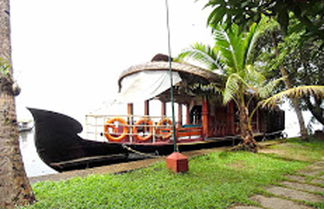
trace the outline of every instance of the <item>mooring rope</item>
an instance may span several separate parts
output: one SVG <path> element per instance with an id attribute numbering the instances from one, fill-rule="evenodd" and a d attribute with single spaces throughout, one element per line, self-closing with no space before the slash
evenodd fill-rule
<path id="1" fill-rule="evenodd" d="M 122 144 L 122 147 L 127 150 L 136 154 L 147 157 L 154 158 L 159 158 L 162 156 L 158 155 L 154 155 L 141 152 L 134 149 L 130 147 L 125 144 Z"/>

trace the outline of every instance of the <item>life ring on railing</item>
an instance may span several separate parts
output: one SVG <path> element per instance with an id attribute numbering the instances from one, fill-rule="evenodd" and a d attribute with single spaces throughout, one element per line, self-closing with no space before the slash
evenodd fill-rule
<path id="1" fill-rule="evenodd" d="M 106 138 L 110 141 L 122 141 L 127 135 L 129 131 L 128 125 L 126 121 L 124 119 L 120 118 L 113 118 L 109 120 L 108 120 L 104 126 L 104 134 Z M 123 132 L 118 136 L 113 136 L 116 135 L 109 132 L 109 128 L 112 128 L 114 133 L 118 133 L 118 127 L 114 124 L 116 121 L 123 125 Z"/>
<path id="2" fill-rule="evenodd" d="M 151 139 L 153 135 L 153 121 L 149 119 L 144 118 L 142 119 L 141 119 L 135 123 L 135 128 L 134 126 L 133 132 L 135 136 L 138 141 L 146 141 Z M 139 127 L 142 127 L 146 125 L 150 126 L 149 127 L 149 131 L 148 135 L 144 136 L 139 135 Z M 143 133 L 145 132 L 146 134 L 145 130 Z"/>
<path id="3" fill-rule="evenodd" d="M 169 118 L 163 118 L 162 121 L 161 119 L 157 125 L 157 129 L 156 131 L 157 135 L 163 136 L 162 137 L 162 139 L 165 140 L 170 138 L 172 134 L 172 131 L 171 130 L 167 132 L 163 132 L 161 127 L 159 126 L 164 126 L 168 125 L 172 126 L 173 123 L 171 119 Z"/>

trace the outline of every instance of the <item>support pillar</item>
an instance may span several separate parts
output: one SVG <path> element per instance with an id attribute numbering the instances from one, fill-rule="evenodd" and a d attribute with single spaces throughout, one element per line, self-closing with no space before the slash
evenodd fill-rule
<path id="1" fill-rule="evenodd" d="M 146 100 L 144 106 L 144 114 L 145 116 L 149 116 L 150 115 L 149 106 L 149 100 Z"/>
<path id="2" fill-rule="evenodd" d="M 128 103 L 127 106 L 127 110 L 128 118 L 129 122 L 128 120 L 129 124 L 131 124 L 132 126 L 133 122 L 133 118 L 134 112 L 133 103 Z"/>
<path id="3" fill-rule="evenodd" d="M 134 123 L 134 117 L 133 119 L 134 112 L 133 103 L 128 103 L 127 105 L 128 121 L 129 126 L 130 124 L 129 135 L 130 133 L 129 138 L 130 142 L 134 141 L 133 140 L 133 136 L 132 135 L 133 131 L 132 126 Z"/>
<path id="4" fill-rule="evenodd" d="M 127 111 L 129 116 L 132 115 L 133 115 L 133 103 L 128 103 L 127 106 Z"/>
<path id="5" fill-rule="evenodd" d="M 209 136 L 209 104 L 208 99 L 207 97 L 203 97 L 202 106 L 202 121 L 203 133 L 203 137 L 206 138 Z"/>
<path id="6" fill-rule="evenodd" d="M 166 117 L 166 110 L 167 112 L 166 106 L 166 102 L 161 102 L 161 114 L 162 118 Z"/>
<path id="7" fill-rule="evenodd" d="M 191 123 L 190 118 L 190 105 L 188 104 L 186 104 L 186 124 L 190 124 Z"/>
<path id="8" fill-rule="evenodd" d="M 180 128 L 181 128 L 183 123 L 183 119 L 181 118 L 183 118 L 182 111 L 182 104 L 178 103 L 178 120 L 177 127 Z"/>

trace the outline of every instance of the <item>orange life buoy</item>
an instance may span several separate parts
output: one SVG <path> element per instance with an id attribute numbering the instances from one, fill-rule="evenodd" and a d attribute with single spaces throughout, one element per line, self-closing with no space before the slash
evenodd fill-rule
<path id="1" fill-rule="evenodd" d="M 171 127 L 173 123 L 171 119 L 169 118 L 163 118 L 162 121 L 161 119 L 157 125 L 157 129 L 156 131 L 157 135 L 161 135 L 164 140 L 168 139 L 170 138 L 172 134 L 171 130 L 166 132 L 167 131 L 163 131 L 164 128 L 165 130 L 165 126 L 170 125 Z"/>
<path id="2" fill-rule="evenodd" d="M 124 119 L 120 118 L 114 118 L 109 120 L 108 120 L 104 126 L 104 134 L 107 139 L 111 141 L 122 141 L 127 135 L 129 131 L 128 125 L 126 121 Z M 115 133 L 118 133 L 118 127 L 114 124 L 116 121 L 123 125 L 123 132 L 118 136 L 113 136 L 116 135 Z M 114 133 L 111 133 L 109 132 L 109 128 L 112 128 Z"/>
<path id="3" fill-rule="evenodd" d="M 140 141 L 146 141 L 151 139 L 153 135 L 153 121 L 149 119 L 144 118 L 142 119 L 141 119 L 135 123 L 135 128 L 134 126 L 133 132 L 136 137 L 137 140 Z M 139 135 L 139 127 L 142 127 L 146 125 L 150 126 L 149 127 L 149 131 L 148 135 L 144 136 Z"/>

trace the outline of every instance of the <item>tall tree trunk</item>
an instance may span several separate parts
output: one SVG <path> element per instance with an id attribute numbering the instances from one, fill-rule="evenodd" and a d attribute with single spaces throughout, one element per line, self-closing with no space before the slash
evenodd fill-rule
<path id="1" fill-rule="evenodd" d="M 302 114 L 302 111 L 300 107 L 300 102 L 298 99 L 294 98 L 290 98 L 292 105 L 296 113 L 299 124 L 300 132 L 301 136 L 303 140 L 307 140 L 308 136 L 308 133 L 305 125 L 304 118 Z M 288 89 L 293 88 L 293 86 L 292 82 L 289 78 L 289 73 L 286 68 L 282 64 L 280 67 L 280 71 L 281 75 L 285 77 L 284 81 L 285 85 Z M 279 57 L 280 53 L 279 55 L 278 43 L 277 39 L 274 34 L 273 37 L 273 39 L 275 47 L 275 53 L 276 57 Z"/>
<path id="2" fill-rule="evenodd" d="M 240 113 L 240 122 L 241 138 L 243 139 L 243 143 L 242 145 L 244 150 L 252 151 L 253 152 L 257 152 L 257 144 L 255 140 L 253 135 L 253 131 L 250 123 L 249 122 L 249 112 L 248 107 L 244 106 L 246 105 L 241 105 L 239 109 Z"/>
<path id="3" fill-rule="evenodd" d="M 304 99 L 304 100 L 306 104 L 308 109 L 316 119 L 317 120 L 324 126 L 324 110 L 321 106 L 323 102 L 322 99 L 318 98 L 315 97 L 314 100 L 315 101 L 313 105 L 311 101 L 309 100 L 312 98 L 309 97 L 305 98 Z"/>
<path id="4" fill-rule="evenodd" d="M 308 136 L 308 133 L 305 125 L 304 118 L 302 114 L 302 111 L 300 107 L 300 102 L 298 99 L 294 98 L 290 98 L 293 107 L 296 113 L 299 124 L 300 129 L 300 133 L 303 140 L 307 140 Z M 290 80 L 288 76 L 289 76 L 289 74 L 287 70 L 283 67 L 284 66 L 280 67 L 281 74 L 286 77 L 284 80 L 285 84 L 288 89 L 293 88 L 292 82 Z"/>
<path id="5" fill-rule="evenodd" d="M 13 208 L 17 205 L 26 205 L 35 201 L 34 195 L 25 172 L 19 146 L 19 135 L 16 117 L 15 102 L 14 98 L 15 92 L 13 87 L 12 69 L 10 65 L 9 71 L 5 71 L 1 67 L 0 76 L 0 156 L 1 154 L 0 163 L 0 208 Z M 11 53 L 10 30 L 10 17 L 9 0 L 0 0 L 0 58 L 6 60 L 11 64 Z"/>

